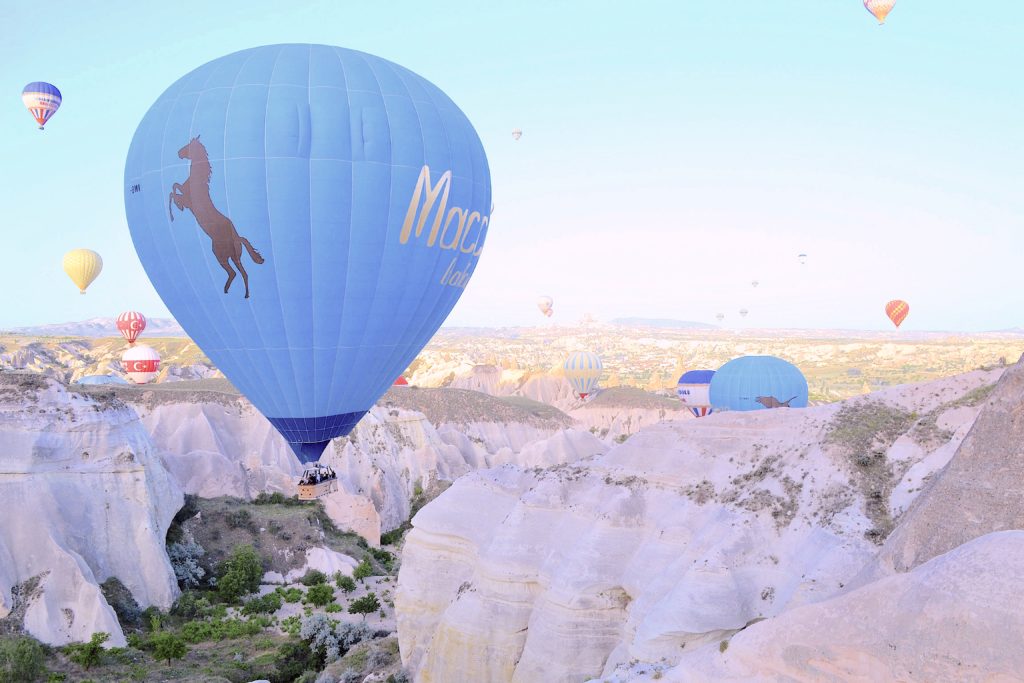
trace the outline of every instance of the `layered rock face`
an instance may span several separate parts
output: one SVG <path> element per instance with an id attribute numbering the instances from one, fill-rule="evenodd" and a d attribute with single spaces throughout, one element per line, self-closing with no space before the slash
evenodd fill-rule
<path id="1" fill-rule="evenodd" d="M 181 490 L 163 467 L 134 411 L 110 396 L 93 397 L 66 390 L 62 385 L 35 374 L 0 373 L 0 498 L 4 503 L 4 517 L 0 526 L 0 616 L 22 619 L 25 628 L 37 638 L 52 645 L 87 639 L 96 630 L 112 633 L 111 644 L 125 644 L 115 615 L 102 596 L 97 584 L 116 576 L 140 603 L 169 608 L 179 591 L 163 545 L 167 530 L 183 499 Z"/>
<path id="2" fill-rule="evenodd" d="M 551 406 L 518 397 L 498 398 L 468 390 L 400 388 L 391 389 L 358 425 L 349 437 L 334 440 L 320 460 L 338 472 L 340 489 L 322 499 L 329 515 L 338 526 L 352 530 L 376 544 L 381 532 L 396 528 L 408 519 L 413 494 L 440 480 L 451 481 L 472 470 L 512 462 L 539 467 L 569 462 L 601 452 L 607 448 L 588 431 L 571 429 L 574 420 Z M 209 498 L 224 495 L 250 498 L 265 490 L 294 494 L 301 468 L 287 444 L 259 413 L 224 380 L 178 383 L 151 388 L 121 387 L 111 390 L 138 412 L 165 464 L 185 491 Z"/>
<path id="3" fill-rule="evenodd" d="M 1003 681 L 1024 681 L 1024 621 L 1019 608 L 1024 582 L 1024 531 L 1005 531 L 982 536 L 934 558 L 910 572 L 888 577 L 829 601 L 800 607 L 734 635 L 725 648 L 707 647 L 683 657 L 680 665 L 663 672 L 653 667 L 635 667 L 610 680 L 691 682 L 700 681 Z"/>
<path id="4" fill-rule="evenodd" d="M 757 620 L 837 596 L 877 553 L 879 544 L 930 478 L 948 462 L 982 407 L 977 390 L 997 380 L 1000 372 L 975 372 L 945 381 L 894 389 L 858 400 L 806 409 L 722 414 L 651 425 L 605 453 L 545 470 L 525 470 L 512 466 L 467 475 L 418 514 L 406 542 L 396 603 L 403 660 L 422 681 L 578 681 L 612 672 L 634 660 L 675 663 L 683 652 L 718 642 Z"/>

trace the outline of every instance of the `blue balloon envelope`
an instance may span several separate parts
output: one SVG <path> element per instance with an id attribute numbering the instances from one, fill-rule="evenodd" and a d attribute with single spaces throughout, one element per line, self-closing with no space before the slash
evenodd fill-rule
<path id="1" fill-rule="evenodd" d="M 491 199 L 489 168 L 483 146 L 468 119 L 439 88 L 405 68 L 369 54 L 323 45 L 273 45 L 241 51 L 204 64 L 169 87 L 148 111 L 132 139 L 125 170 L 125 206 L 132 239 L 147 274 L 174 317 L 223 373 L 281 432 L 302 462 L 317 460 L 331 438 L 347 434 L 430 339 L 457 302 L 476 267 L 486 237 Z"/>
<path id="2" fill-rule="evenodd" d="M 728 362 L 715 372 L 710 382 L 710 402 L 715 410 L 747 411 L 781 407 L 805 408 L 808 403 L 808 384 L 803 374 L 795 365 L 774 356 L 744 356 Z"/>
<path id="3" fill-rule="evenodd" d="M 684 373 L 679 379 L 677 385 L 677 396 L 687 407 L 695 417 L 704 417 L 713 412 L 710 401 L 709 394 L 710 383 L 715 373 L 713 370 L 692 370 Z"/>

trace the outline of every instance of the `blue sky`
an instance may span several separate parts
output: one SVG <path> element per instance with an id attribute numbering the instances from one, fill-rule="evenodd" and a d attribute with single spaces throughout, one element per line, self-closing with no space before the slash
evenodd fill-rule
<path id="1" fill-rule="evenodd" d="M 555 297 L 556 320 L 574 321 L 587 311 L 603 319 L 631 315 L 708 321 L 720 310 L 738 325 L 738 308 L 751 310 L 743 326 L 887 328 L 882 306 L 891 298 L 905 298 L 913 309 L 903 329 L 982 330 L 1024 326 L 1024 290 L 1019 284 L 1024 241 L 1024 92 L 1018 69 L 1024 62 L 1024 2 L 997 0 L 971 5 L 950 0 L 899 0 L 886 26 L 879 28 L 857 0 L 757 0 L 613 2 L 263 2 L 103 3 L 103 11 L 70 1 L 0 4 L 0 92 L 7 93 L 0 111 L 0 198 L 3 204 L 0 327 L 110 316 L 130 307 L 155 317 L 167 314 L 135 256 L 125 221 L 122 192 L 123 161 L 136 126 L 152 102 L 173 81 L 204 62 L 242 48 L 276 42 L 317 42 L 364 50 L 398 62 L 438 84 L 474 122 L 488 152 L 496 201 L 492 227 L 478 270 L 448 324 L 497 326 L 539 323 L 534 301 L 541 293 Z M 61 254 L 77 246 L 93 247 L 105 257 L 105 272 L 82 298 L 61 270 Z M 57 83 L 66 99 L 43 134 L 19 102 L 22 87 L 34 79 Z M 796 263 L 799 251 L 810 254 L 806 267 Z M 518 143 L 509 134 L 514 126 L 525 132 Z"/>

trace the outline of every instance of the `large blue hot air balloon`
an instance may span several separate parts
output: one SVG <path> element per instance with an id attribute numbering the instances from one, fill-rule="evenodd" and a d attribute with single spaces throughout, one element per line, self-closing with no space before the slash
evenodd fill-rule
<path id="1" fill-rule="evenodd" d="M 789 362 L 773 356 L 744 356 L 728 362 L 715 373 L 710 382 L 710 401 L 715 410 L 727 410 L 746 411 L 782 407 L 806 407 L 808 403 L 808 385 L 804 376 L 798 368 Z"/>
<path id="2" fill-rule="evenodd" d="M 409 70 L 372 55 L 336 47 L 294 44 L 266 46 L 237 52 L 205 64 L 170 86 L 147 112 L 132 141 L 125 170 L 125 203 L 132 239 L 146 271 L 171 313 L 217 366 L 281 432 L 302 462 L 316 461 L 332 437 L 347 434 L 418 354 L 455 305 L 474 271 L 486 237 L 491 199 L 489 168 L 482 144 L 468 119 L 440 89 Z"/>

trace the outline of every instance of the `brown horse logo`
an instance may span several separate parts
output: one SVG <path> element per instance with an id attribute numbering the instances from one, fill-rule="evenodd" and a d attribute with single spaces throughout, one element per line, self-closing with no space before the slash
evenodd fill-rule
<path id="1" fill-rule="evenodd" d="M 772 396 L 759 396 L 754 400 L 766 408 L 774 408 L 785 407 L 789 408 L 792 401 L 797 397 L 795 396 L 784 402 L 780 401 Z"/>
<path id="2" fill-rule="evenodd" d="M 172 202 L 179 210 L 190 209 L 200 227 L 212 240 L 212 251 L 218 262 L 228 275 L 223 291 L 226 295 L 236 274 L 229 261 L 233 263 L 242 276 L 245 287 L 245 299 L 250 297 L 248 275 L 241 262 L 243 246 L 255 264 L 264 264 L 264 259 L 245 237 L 239 235 L 231 220 L 216 208 L 210 195 L 209 184 L 212 172 L 206 148 L 196 137 L 178 151 L 179 158 L 191 160 L 189 178 L 183 183 L 174 183 L 169 198 L 169 218 L 174 221 Z"/>

